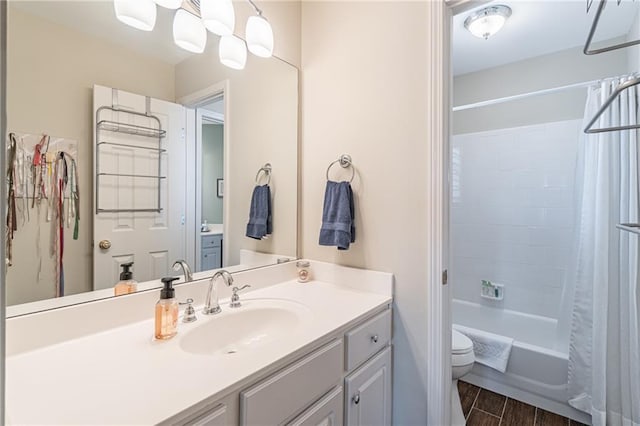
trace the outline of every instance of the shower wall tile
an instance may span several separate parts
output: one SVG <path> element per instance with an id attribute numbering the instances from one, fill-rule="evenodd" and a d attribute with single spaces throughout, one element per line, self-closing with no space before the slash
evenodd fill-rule
<path id="1" fill-rule="evenodd" d="M 453 159 L 452 172 L 453 191 L 451 210 L 451 279 L 455 298 L 511 309 L 523 312 L 557 318 L 563 291 L 569 272 L 574 233 L 574 178 L 581 119 L 533 126 L 454 136 L 452 146 Z M 480 285 L 482 279 L 488 279 L 505 285 L 505 299 L 501 302 L 488 301 L 479 297 Z"/>

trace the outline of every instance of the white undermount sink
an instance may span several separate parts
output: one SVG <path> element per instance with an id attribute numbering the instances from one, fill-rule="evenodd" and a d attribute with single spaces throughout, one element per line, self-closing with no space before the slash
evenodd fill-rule
<path id="1" fill-rule="evenodd" d="M 179 344 L 182 350 L 190 353 L 202 355 L 211 355 L 230 354 L 252 350 L 288 337 L 306 323 L 311 318 L 311 311 L 302 304 L 281 299 L 248 299 L 241 302 L 243 306 L 236 308 L 230 308 L 227 304 L 221 305 L 223 312 L 209 317 L 198 312 L 198 321 L 192 325 L 192 329 L 181 335 Z"/>

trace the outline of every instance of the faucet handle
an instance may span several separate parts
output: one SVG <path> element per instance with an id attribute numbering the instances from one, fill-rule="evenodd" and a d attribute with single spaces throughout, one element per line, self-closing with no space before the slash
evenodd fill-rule
<path id="1" fill-rule="evenodd" d="M 183 319 L 182 321 L 186 323 L 193 322 L 197 320 L 196 314 L 195 310 L 192 305 L 194 301 L 193 300 L 192 298 L 188 298 L 185 302 L 179 302 L 179 305 L 187 305 L 184 312 Z"/>
<path id="2" fill-rule="evenodd" d="M 250 285 L 245 285 L 239 288 L 237 287 L 233 287 L 232 289 L 233 295 L 232 293 L 231 301 L 229 305 L 230 308 L 236 308 L 241 306 L 241 302 L 239 301 L 239 297 L 238 292 L 244 289 L 251 287 Z"/>

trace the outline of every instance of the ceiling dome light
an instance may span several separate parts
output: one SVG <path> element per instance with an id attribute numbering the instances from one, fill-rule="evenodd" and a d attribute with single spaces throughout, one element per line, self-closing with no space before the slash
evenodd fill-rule
<path id="1" fill-rule="evenodd" d="M 162 7 L 170 9 L 179 9 L 182 4 L 182 0 L 154 0 L 156 4 Z"/>
<path id="2" fill-rule="evenodd" d="M 173 32 L 174 42 L 180 47 L 190 52 L 197 53 L 202 53 L 205 49 L 207 38 L 207 32 L 201 21 L 197 16 L 190 13 L 183 9 L 179 9 L 175 15 L 173 23 Z"/>
<path id="3" fill-rule="evenodd" d="M 247 45 L 250 52 L 257 56 L 265 58 L 272 57 L 274 45 L 274 40 L 272 28 L 268 21 L 263 16 L 249 16 L 246 27 L 246 33 Z"/>
<path id="4" fill-rule="evenodd" d="M 499 31 L 503 26 L 505 22 L 512 14 L 512 10 L 508 6 L 500 5 L 490 6 L 475 12 L 471 15 L 467 17 L 464 23 L 465 28 L 471 32 L 476 37 L 487 39 Z"/>
<path id="5" fill-rule="evenodd" d="M 233 69 L 240 70 L 244 69 L 247 58 L 247 52 L 245 42 L 241 39 L 233 35 L 229 36 L 225 36 L 221 37 L 219 47 L 219 57 L 222 64 Z"/>
<path id="6" fill-rule="evenodd" d="M 117 18 L 122 22 L 137 29 L 145 31 L 150 31 L 154 29 L 156 18 L 156 5 L 153 0 L 114 0 L 114 7 Z"/>
<path id="7" fill-rule="evenodd" d="M 213 33 L 222 36 L 228 36 L 232 35 L 235 27 L 235 14 L 232 2 L 232 0 L 200 0 L 200 5 L 202 20 L 206 28 Z"/>

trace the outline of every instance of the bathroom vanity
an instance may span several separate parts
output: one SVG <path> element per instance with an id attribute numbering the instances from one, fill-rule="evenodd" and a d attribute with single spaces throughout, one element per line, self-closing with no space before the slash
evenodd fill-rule
<path id="1" fill-rule="evenodd" d="M 248 425 L 391 424 L 392 274 L 354 269 L 311 261 L 313 280 L 307 283 L 297 283 L 295 264 L 291 262 L 233 274 L 235 286 L 250 284 L 251 288 L 240 293 L 241 307 L 230 309 L 227 298 L 232 291 L 219 282 L 222 314 L 207 316 L 200 313 L 209 281 L 199 281 L 176 286 L 178 300 L 194 298 L 198 320 L 192 323 L 179 323 L 177 336 L 168 341 L 153 341 L 153 308 L 159 291 L 141 292 L 133 295 L 9 319 L 7 323 L 7 420 L 9 424 L 135 424 Z"/>
<path id="2" fill-rule="evenodd" d="M 200 263 L 202 271 L 217 269 L 222 267 L 222 250 L 223 234 L 214 232 L 201 232 L 201 259 Z"/>

